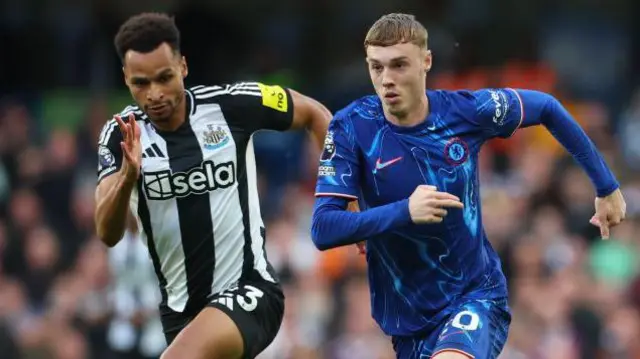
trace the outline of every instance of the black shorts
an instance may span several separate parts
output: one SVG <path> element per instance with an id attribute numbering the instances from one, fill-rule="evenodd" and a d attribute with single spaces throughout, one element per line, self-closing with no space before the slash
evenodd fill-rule
<path id="1" fill-rule="evenodd" d="M 279 331 L 284 316 L 284 295 L 280 285 L 266 281 L 243 281 L 238 286 L 211 296 L 207 306 L 216 308 L 227 314 L 236 324 L 243 338 L 244 344 L 244 359 L 253 359 L 270 345 Z M 164 332 L 167 344 L 171 344 L 177 335 L 197 314 L 192 315 L 176 312 L 166 311 L 161 317 Z"/>

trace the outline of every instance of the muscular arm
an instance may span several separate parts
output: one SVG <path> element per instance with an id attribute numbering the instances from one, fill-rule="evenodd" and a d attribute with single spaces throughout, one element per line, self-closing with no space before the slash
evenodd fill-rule
<path id="1" fill-rule="evenodd" d="M 293 90 L 289 89 L 294 107 L 293 119 L 291 129 L 305 129 L 310 132 L 319 148 L 322 148 L 324 139 L 329 123 L 332 118 L 332 114 L 326 107 L 316 100 L 301 94 Z"/>
<path id="2" fill-rule="evenodd" d="M 96 232 L 101 241 L 110 247 L 114 246 L 120 241 L 124 234 L 126 228 L 135 231 L 137 226 L 136 222 L 129 210 L 129 202 L 132 190 L 137 182 L 127 181 L 122 173 L 119 172 L 115 174 L 105 178 L 100 182 L 96 189 L 96 207 L 95 214 Z"/>
<path id="3" fill-rule="evenodd" d="M 140 132 L 134 116 L 130 115 L 126 123 L 119 117 L 106 123 L 101 133 L 98 144 L 98 183 L 95 194 L 96 207 L 94 215 L 97 234 L 101 241 L 110 247 L 115 246 L 123 236 L 125 229 L 135 232 L 138 230 L 136 221 L 129 209 L 129 201 L 139 173 L 140 153 L 140 146 L 139 142 Z M 122 153 L 125 148 L 127 153 Z M 125 138 L 123 134 L 127 134 Z"/>

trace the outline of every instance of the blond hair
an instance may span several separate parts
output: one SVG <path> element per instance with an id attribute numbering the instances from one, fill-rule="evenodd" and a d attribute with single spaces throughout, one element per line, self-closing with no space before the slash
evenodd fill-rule
<path id="1" fill-rule="evenodd" d="M 398 13 L 392 13 L 383 16 L 374 23 L 369 30 L 364 41 L 365 51 L 368 46 L 390 46 L 402 43 L 411 43 L 423 49 L 428 49 L 428 33 L 426 29 L 420 22 L 416 20 L 414 15 Z"/>

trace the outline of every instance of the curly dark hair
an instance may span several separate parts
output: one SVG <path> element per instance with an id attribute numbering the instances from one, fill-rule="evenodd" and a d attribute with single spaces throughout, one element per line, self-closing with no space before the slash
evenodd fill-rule
<path id="1" fill-rule="evenodd" d="M 180 52 L 180 33 L 173 18 L 167 14 L 147 12 L 139 14 L 131 17 L 121 25 L 114 39 L 114 44 L 118 55 L 121 61 L 124 61 L 124 57 L 127 51 L 132 50 L 138 52 L 147 53 L 152 51 L 163 43 L 167 43 L 176 52 Z"/>

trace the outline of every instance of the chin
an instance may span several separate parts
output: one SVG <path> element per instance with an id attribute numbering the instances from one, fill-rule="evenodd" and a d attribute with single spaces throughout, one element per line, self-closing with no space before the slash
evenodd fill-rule
<path id="1" fill-rule="evenodd" d="M 149 119 L 153 122 L 158 123 L 165 123 L 169 121 L 171 117 L 171 116 L 166 115 L 164 116 L 149 116 L 148 114 Z"/>
<path id="2" fill-rule="evenodd" d="M 394 116 L 399 117 L 404 117 L 407 113 L 406 109 L 402 106 L 399 104 L 395 104 L 397 105 L 386 105 L 388 113 Z"/>

